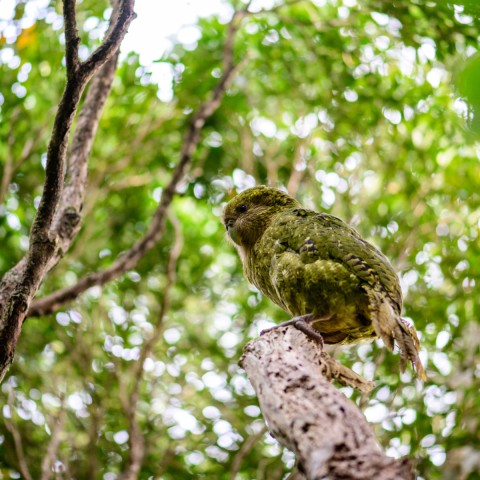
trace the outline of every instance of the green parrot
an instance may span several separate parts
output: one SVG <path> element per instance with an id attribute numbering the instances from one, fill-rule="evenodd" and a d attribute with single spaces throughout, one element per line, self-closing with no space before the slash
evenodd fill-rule
<path id="1" fill-rule="evenodd" d="M 414 328 L 401 318 L 402 296 L 398 278 L 388 259 L 375 247 L 363 239 L 357 231 L 337 217 L 303 208 L 297 200 L 280 190 L 264 186 L 258 186 L 246 190 L 234 197 L 225 207 L 223 221 L 229 238 L 236 248 L 242 261 L 244 272 L 249 282 L 256 286 L 260 292 L 294 317 L 281 325 L 291 324 L 323 343 L 335 345 L 365 342 L 380 337 L 391 351 L 397 343 L 401 356 L 401 372 L 405 370 L 406 362 L 410 361 L 419 378 L 424 380 L 426 376 L 419 357 L 419 341 Z"/>

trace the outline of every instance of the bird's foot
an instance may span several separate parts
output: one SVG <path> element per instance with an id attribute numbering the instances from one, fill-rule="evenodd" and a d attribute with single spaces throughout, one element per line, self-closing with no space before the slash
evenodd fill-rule
<path id="1" fill-rule="evenodd" d="M 284 327 L 292 325 L 320 345 L 322 351 L 324 346 L 324 341 L 322 335 L 314 328 L 311 325 L 323 319 L 319 318 L 311 314 L 306 314 L 308 315 L 303 315 L 291 318 L 292 319 L 270 328 L 261 331 L 259 335 L 263 335 L 266 333 L 275 329 Z"/>

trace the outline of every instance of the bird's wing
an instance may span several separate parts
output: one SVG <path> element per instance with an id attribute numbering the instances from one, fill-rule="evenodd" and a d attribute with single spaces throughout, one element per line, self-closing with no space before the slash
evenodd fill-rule
<path id="1" fill-rule="evenodd" d="M 297 251 L 305 263 L 313 262 L 319 259 L 330 260 L 337 262 L 354 274 L 362 281 L 374 288 L 379 289 L 387 296 L 396 312 L 400 315 L 402 304 L 402 295 L 396 273 L 387 258 L 374 246 L 362 238 L 356 230 L 337 217 L 324 213 L 320 213 L 300 208 L 295 208 L 281 215 L 272 227 L 276 230 L 277 241 L 288 250 Z"/>
<path id="2" fill-rule="evenodd" d="M 275 241 L 277 253 L 272 260 L 272 266 L 285 260 L 285 255 L 291 255 L 287 262 L 290 266 L 298 261 L 303 266 L 323 259 L 334 277 L 336 267 L 339 274 L 347 270 L 358 278 L 369 301 L 371 319 L 374 330 L 391 351 L 394 346 L 394 340 L 398 344 L 401 356 L 401 370 L 403 371 L 408 360 L 412 363 L 420 379 L 424 380 L 426 376 L 419 355 L 419 342 L 415 330 L 401 317 L 402 297 L 397 275 L 386 257 L 375 247 L 363 239 L 354 229 L 338 218 L 324 213 L 319 213 L 299 208 L 295 208 L 281 214 L 271 226 L 270 231 L 271 239 Z M 288 272 L 288 283 L 295 281 L 295 269 L 290 268 Z M 302 296 L 294 296 L 285 303 L 292 304 Z M 277 294 L 279 305 L 285 295 L 285 291 L 282 295 Z M 275 270 L 281 270 L 277 264 Z"/>

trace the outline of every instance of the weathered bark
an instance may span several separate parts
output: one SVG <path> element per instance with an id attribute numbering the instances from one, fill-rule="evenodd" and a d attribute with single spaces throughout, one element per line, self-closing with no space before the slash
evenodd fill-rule
<path id="1" fill-rule="evenodd" d="M 190 165 L 205 123 L 217 109 L 228 86 L 239 66 L 234 60 L 233 49 L 235 35 L 243 19 L 248 13 L 248 6 L 234 13 L 228 29 L 223 55 L 223 73 L 208 99 L 200 105 L 189 121 L 178 163 L 166 188 L 146 234 L 108 268 L 89 274 L 72 287 L 62 289 L 32 303 L 32 299 L 49 270 L 55 266 L 72 243 L 79 229 L 81 207 L 85 192 L 87 161 L 103 104 L 110 88 L 116 63 L 114 56 L 134 16 L 133 9 L 134 0 L 113 0 L 114 12 L 104 41 L 84 63 L 78 60 L 79 39 L 76 27 L 75 0 L 64 0 L 67 78 L 66 86 L 56 117 L 47 156 L 46 176 L 43 194 L 31 232 L 29 253 L 4 275 L 0 287 L 0 382 L 11 364 L 23 322 L 27 316 L 41 315 L 52 312 L 64 303 L 77 297 L 87 289 L 95 285 L 103 285 L 135 267 L 140 260 L 163 236 L 167 212 L 176 192 L 178 184 L 182 181 Z M 104 65 L 94 80 L 77 123 L 77 130 L 72 143 L 66 182 L 64 176 L 66 160 L 66 148 L 70 130 L 83 91 L 88 81 Z M 97 103 L 89 101 L 96 98 Z"/>
<path id="2" fill-rule="evenodd" d="M 78 57 L 79 38 L 76 25 L 75 0 L 64 0 L 63 6 L 66 46 L 66 85 L 54 121 L 52 133 L 48 147 L 43 194 L 30 233 L 30 243 L 28 253 L 12 269 L 5 274 L 0 285 L 0 381 L 2 380 L 13 359 L 22 324 L 32 300 L 47 272 L 52 266 L 54 258 L 60 259 L 60 237 L 67 230 L 73 230 L 80 217 L 74 208 L 66 211 L 65 220 L 66 224 L 61 228 L 52 230 L 56 213 L 61 206 L 68 141 L 71 128 L 83 92 L 90 78 L 107 62 L 115 55 L 134 16 L 133 8 L 134 0 L 122 0 L 118 6 L 119 10 L 102 44 L 82 63 Z"/>
<path id="3" fill-rule="evenodd" d="M 93 77 L 90 83 L 81 109 L 78 115 L 74 132 L 68 154 L 64 187 L 62 193 L 50 231 L 50 236 L 57 239 L 57 248 L 55 254 L 50 260 L 46 268 L 48 271 L 55 266 L 70 247 L 81 227 L 81 212 L 86 192 L 88 161 L 105 103 L 111 90 L 117 67 L 119 52 L 118 48 L 116 53 L 103 65 Z M 120 0 L 112 0 L 113 9 L 109 27 L 106 33 L 107 38 L 116 26 L 120 12 Z"/>
<path id="4" fill-rule="evenodd" d="M 341 366 L 307 338 L 303 333 L 291 326 L 273 330 L 246 345 L 240 364 L 246 371 L 257 394 L 262 411 L 270 431 L 277 440 L 295 453 L 299 470 L 310 480 L 328 479 L 333 480 L 411 480 L 415 479 L 411 462 L 408 458 L 397 460 L 386 456 L 378 444 L 371 428 L 357 406 L 332 385 L 331 379 L 335 378 L 354 386 L 360 377 Z"/>

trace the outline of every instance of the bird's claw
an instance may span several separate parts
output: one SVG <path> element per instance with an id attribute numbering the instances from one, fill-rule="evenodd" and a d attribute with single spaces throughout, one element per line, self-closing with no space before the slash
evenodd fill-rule
<path id="1" fill-rule="evenodd" d="M 323 351 L 324 343 L 323 338 L 321 334 L 310 325 L 318 320 L 315 316 L 310 314 L 294 317 L 287 321 L 269 328 L 265 329 L 260 332 L 260 335 L 263 335 L 273 330 L 293 325 L 297 329 L 301 331 L 311 339 L 320 345 Z"/>

